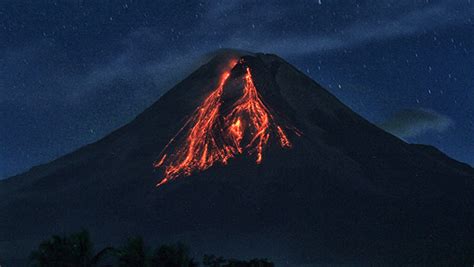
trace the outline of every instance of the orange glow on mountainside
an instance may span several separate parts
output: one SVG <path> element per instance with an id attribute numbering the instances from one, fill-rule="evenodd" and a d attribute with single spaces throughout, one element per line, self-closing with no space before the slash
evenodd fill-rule
<path id="1" fill-rule="evenodd" d="M 221 107 L 223 103 L 222 98 L 225 85 L 230 75 L 230 70 L 223 72 L 220 77 L 218 85 L 195 111 L 178 133 L 170 141 L 163 150 L 158 161 L 153 164 L 155 168 L 163 168 L 163 179 L 156 185 L 159 186 L 171 180 L 184 176 L 188 176 L 197 171 L 202 171 L 207 169 L 217 162 L 225 165 L 229 160 L 237 155 L 246 153 L 250 155 L 256 154 L 256 163 L 260 164 L 263 159 L 263 152 L 272 134 L 276 136 L 281 147 L 290 148 L 291 144 L 282 126 L 278 125 L 269 109 L 264 103 L 253 82 L 250 68 L 246 66 L 246 72 L 244 76 L 244 84 L 241 97 L 232 104 L 230 112 L 222 114 Z M 187 130 L 184 140 L 180 143 L 176 140 L 182 131 Z M 231 61 L 230 69 L 236 65 L 237 61 Z M 291 126 L 295 132 L 299 137 L 299 132 Z M 171 152 L 171 144 L 175 149 Z"/>

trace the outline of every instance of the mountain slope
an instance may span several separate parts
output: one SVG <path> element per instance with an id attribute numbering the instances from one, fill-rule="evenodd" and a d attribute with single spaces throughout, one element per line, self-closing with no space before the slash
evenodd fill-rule
<path id="1" fill-rule="evenodd" d="M 182 240 L 189 243 L 198 254 L 203 252 L 236 257 L 267 257 L 282 265 L 325 263 L 472 263 L 473 235 L 473 168 L 449 158 L 434 148 L 408 144 L 381 130 L 352 111 L 319 85 L 277 56 L 265 54 L 217 56 L 174 87 L 133 121 L 99 141 L 47 164 L 33 168 L 28 172 L 0 182 L 0 237 L 0 254 L 9 261 L 21 262 L 39 241 L 54 233 L 74 231 L 82 227 L 89 229 L 99 245 L 122 241 L 125 236 L 140 234 L 152 242 Z M 274 139 L 264 147 L 262 163 L 256 164 L 254 155 L 237 154 L 225 164 L 217 162 L 208 168 L 170 181 L 157 188 L 156 184 L 163 179 L 163 169 L 152 167 L 165 147 L 208 96 L 218 87 L 222 73 L 230 59 L 239 61 L 231 70 L 222 91 L 232 93 L 241 81 L 246 67 L 251 70 L 252 80 L 262 100 L 276 118 L 301 131 L 301 135 L 287 134 L 292 148 L 283 150 Z M 171 144 L 170 152 L 175 153 L 184 144 L 178 141 Z M 223 109 L 230 100 L 232 96 L 223 97 Z"/>

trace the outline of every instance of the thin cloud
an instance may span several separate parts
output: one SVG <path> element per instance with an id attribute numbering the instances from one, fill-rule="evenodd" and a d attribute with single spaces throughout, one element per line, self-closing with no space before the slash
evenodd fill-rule
<path id="1" fill-rule="evenodd" d="M 430 132 L 443 132 L 450 128 L 453 124 L 453 120 L 447 116 L 428 109 L 404 109 L 406 110 L 399 111 L 386 121 L 379 125 L 383 129 L 403 139 L 415 137 Z"/>
<path id="2" fill-rule="evenodd" d="M 143 28 L 129 34 L 124 41 L 129 49 L 119 56 L 113 61 L 92 71 L 86 79 L 89 88 L 109 82 L 119 77 L 129 77 L 138 71 L 144 74 L 144 77 L 152 77 L 155 83 L 163 90 L 170 86 L 172 82 L 178 80 L 180 75 L 190 72 L 189 66 L 197 67 L 196 63 L 203 63 L 202 55 L 223 47 L 228 47 L 251 51 L 272 52 L 286 57 L 299 56 L 336 50 L 352 48 L 370 43 L 389 40 L 408 36 L 432 30 L 436 28 L 454 24 L 464 19 L 469 10 L 457 16 L 458 20 L 449 20 L 447 14 L 453 11 L 453 7 L 448 4 L 438 4 L 412 10 L 408 12 L 396 15 L 389 19 L 381 20 L 373 17 L 350 24 L 335 33 L 329 34 L 318 33 L 314 34 L 282 37 L 272 34 L 272 24 L 282 16 L 281 12 L 292 13 L 299 12 L 294 8 L 276 9 L 270 5 L 266 6 L 266 10 L 273 10 L 265 15 L 264 22 L 259 29 L 252 32 L 247 31 L 244 24 L 237 26 L 233 24 L 244 22 L 246 17 L 227 16 L 235 9 L 244 5 L 248 10 L 247 16 L 252 17 L 257 15 L 256 10 L 260 10 L 261 6 L 245 1 L 232 1 L 213 4 L 210 5 L 205 19 L 202 24 L 195 26 L 188 38 L 190 42 L 201 39 L 202 32 L 207 32 L 211 24 L 218 36 L 223 35 L 213 48 L 208 42 L 199 43 L 189 50 L 183 49 L 175 49 L 145 64 L 138 64 L 134 60 L 141 51 L 133 43 L 138 39 L 145 39 L 158 46 L 162 40 L 154 33 L 153 29 Z M 227 31 L 228 27 L 237 29 L 232 34 Z M 169 77 L 171 73 L 173 77 Z"/>
<path id="3" fill-rule="evenodd" d="M 451 6 L 444 4 L 439 4 L 413 10 L 399 15 L 393 18 L 384 20 L 371 18 L 365 21 L 356 22 L 343 28 L 336 33 L 330 34 L 324 34 L 320 33 L 292 36 L 273 36 L 265 38 L 263 41 L 253 41 L 260 38 L 247 38 L 248 35 L 240 36 L 235 36 L 229 40 L 229 47 L 232 43 L 243 44 L 236 47 L 244 49 L 248 48 L 261 51 L 272 52 L 287 56 L 302 56 L 307 54 L 320 53 L 334 50 L 347 49 L 375 42 L 386 41 L 409 36 L 430 31 L 440 27 L 446 27 L 461 22 L 472 12 L 472 7 L 456 14 L 457 19 L 453 19 L 447 15 L 455 12 Z M 265 36 L 267 31 L 264 26 L 261 31 L 255 35 Z"/>
<path id="4" fill-rule="evenodd" d="M 60 77 L 46 87 L 55 89 L 41 92 L 51 94 L 48 100 L 67 101 L 78 104 L 85 95 L 94 94 L 111 86 L 118 80 L 127 80 L 137 84 L 135 95 L 157 97 L 194 68 L 204 61 L 202 56 L 216 49 L 229 47 L 250 51 L 276 53 L 289 59 L 310 54 L 322 54 L 326 52 L 352 48 L 366 44 L 399 38 L 417 34 L 458 23 L 466 18 L 473 8 L 458 9 L 453 3 L 439 3 L 414 8 L 407 12 L 396 13 L 390 16 L 380 14 L 367 17 L 363 20 L 355 19 L 336 26 L 332 33 L 319 31 L 305 33 L 280 35 L 280 31 L 275 29 L 275 25 L 284 17 L 296 17 L 300 11 L 298 7 L 284 2 L 277 5 L 247 1 L 232 1 L 216 2 L 212 1 L 209 5 L 202 22 L 190 27 L 182 42 L 174 48 L 163 51 L 148 52 L 149 48 L 160 47 L 168 40 L 154 27 L 143 27 L 129 33 L 122 41 L 123 49 L 108 61 L 80 73 L 68 73 L 58 70 L 53 76 Z M 53 47 L 42 42 L 33 47 L 36 53 L 28 57 L 32 62 L 37 54 L 52 54 Z M 17 51 L 10 56 L 8 62 L 19 62 L 30 52 L 31 46 Z M 146 91 L 139 86 L 144 81 L 152 81 L 156 86 L 156 90 L 152 92 Z M 5 94 L 7 86 L 0 78 L 0 93 Z M 246 13 L 238 16 L 234 13 L 240 8 L 245 8 Z M 261 23 L 252 30 L 251 21 L 255 19 Z M 18 94 L 29 89 L 18 88 L 14 91 Z M 27 99 L 35 96 L 25 92 Z M 456 19 L 452 19 L 456 10 Z M 2 99 L 14 99 L 9 96 Z M 262 9 L 267 11 L 262 14 Z M 234 29 L 230 33 L 229 28 Z M 30 68 L 22 66 L 18 68 Z"/>

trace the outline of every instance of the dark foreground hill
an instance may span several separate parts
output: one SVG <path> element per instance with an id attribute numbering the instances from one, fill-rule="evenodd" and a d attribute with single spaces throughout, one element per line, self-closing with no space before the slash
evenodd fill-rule
<path id="1" fill-rule="evenodd" d="M 25 173 L 0 182 L 0 261 L 21 265 L 38 242 L 56 233 L 67 233 L 87 228 L 99 246 L 121 242 L 126 236 L 141 235 L 154 242 L 186 241 L 198 254 L 204 252 L 239 258 L 267 257 L 279 266 L 328 263 L 367 264 L 372 263 L 460 265 L 474 263 L 474 195 L 474 170 L 469 166 L 451 159 L 433 147 L 408 144 L 376 127 L 352 111 L 319 85 L 277 56 L 265 54 L 249 54 L 244 56 L 218 56 L 187 77 L 131 122 L 102 139 L 50 163 L 36 167 Z M 194 121 L 189 121 L 222 80 L 222 73 L 231 58 L 236 59 L 224 84 L 220 112 L 229 112 L 242 94 L 242 81 L 248 67 L 259 98 L 273 118 L 263 139 L 262 160 L 258 165 L 258 145 L 249 145 L 243 153 L 234 152 L 225 165 L 219 160 L 204 168 L 197 167 L 155 188 L 165 176 L 166 166 L 177 166 L 187 160 L 178 156 L 179 151 L 189 151 L 190 144 L 185 142 Z M 231 144 L 213 125 L 213 135 L 198 135 L 209 143 L 217 139 L 216 149 Z M 246 112 L 241 117 L 248 130 L 241 142 L 252 143 L 256 126 L 250 126 L 251 116 Z M 158 169 L 152 166 L 164 153 L 175 156 Z M 291 147 L 285 147 L 277 126 L 281 126 Z M 189 124 L 165 150 L 166 146 L 188 120 Z M 218 118 L 216 124 L 226 131 L 231 127 Z M 202 157 L 204 150 L 201 146 L 198 155 Z"/>

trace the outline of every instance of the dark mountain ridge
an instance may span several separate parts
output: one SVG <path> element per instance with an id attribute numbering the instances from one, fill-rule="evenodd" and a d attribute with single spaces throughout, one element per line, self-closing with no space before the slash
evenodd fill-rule
<path id="1" fill-rule="evenodd" d="M 99 244 L 115 243 L 130 235 L 140 234 L 153 241 L 184 240 L 197 251 L 237 257 L 268 257 L 280 265 L 328 263 L 435 264 L 473 264 L 473 186 L 474 171 L 470 166 L 453 160 L 432 147 L 408 144 L 375 126 L 352 111 L 319 85 L 277 56 L 265 54 L 226 55 L 215 57 L 174 87 L 130 123 L 98 141 L 52 162 L 36 167 L 25 173 L 0 182 L 0 237 L 0 255 L 9 262 L 22 263 L 39 241 L 54 233 L 67 233 L 83 227 L 89 230 Z M 162 173 L 153 166 L 163 148 L 216 86 L 223 67 L 231 58 L 245 59 L 231 69 L 225 91 L 243 76 L 241 63 L 251 69 L 254 84 L 265 103 L 283 119 L 303 132 L 301 136 L 289 135 L 292 149 L 282 149 L 272 141 L 265 149 L 261 164 L 255 164 L 255 159 L 241 154 L 230 160 L 227 165 L 218 164 L 187 177 L 178 178 L 156 189 Z"/>

